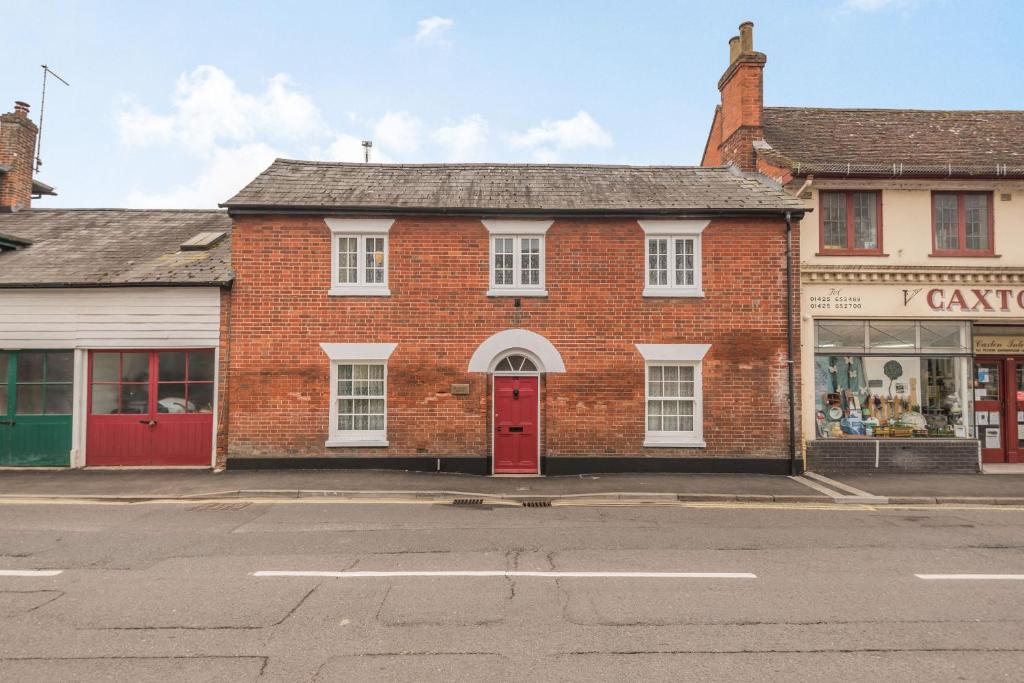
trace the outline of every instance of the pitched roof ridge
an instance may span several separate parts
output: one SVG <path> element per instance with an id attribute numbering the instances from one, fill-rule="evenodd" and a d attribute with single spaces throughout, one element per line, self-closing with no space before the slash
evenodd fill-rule
<path id="1" fill-rule="evenodd" d="M 891 113 L 937 113 L 970 114 L 974 113 L 989 114 L 1019 114 L 1024 115 L 1024 110 L 1016 109 L 935 109 L 913 108 L 889 108 L 867 107 L 821 107 L 799 106 L 765 106 L 764 111 L 793 111 L 838 112 L 868 112 Z"/>
<path id="2" fill-rule="evenodd" d="M 6 213 L 0 215 L 27 215 L 41 213 L 74 212 L 108 212 L 131 213 L 184 213 L 207 214 L 227 214 L 226 210 L 218 208 L 204 209 L 179 209 L 166 208 L 152 209 L 105 207 L 32 207 L 18 212 Z"/>
<path id="3" fill-rule="evenodd" d="M 659 164 L 644 165 L 622 164 L 549 163 L 490 162 L 454 163 L 440 162 L 418 163 L 390 163 L 334 162 L 330 161 L 277 158 L 274 163 L 290 164 L 308 166 L 368 168 L 451 168 L 484 169 L 488 168 L 561 169 L 634 169 L 643 170 L 647 169 L 662 170 L 724 170 L 724 166 L 679 165 Z"/>

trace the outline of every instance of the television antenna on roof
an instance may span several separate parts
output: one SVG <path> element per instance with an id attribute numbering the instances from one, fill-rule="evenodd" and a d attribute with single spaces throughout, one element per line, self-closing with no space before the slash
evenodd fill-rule
<path id="1" fill-rule="evenodd" d="M 40 65 L 43 70 L 42 92 L 39 115 L 39 120 L 35 160 L 34 172 L 38 172 L 42 164 L 41 157 L 40 158 L 43 127 L 47 76 L 51 75 L 65 85 L 70 86 L 68 82 L 50 69 L 46 64 Z"/>
<path id="2" fill-rule="evenodd" d="M 370 151 L 374 143 L 370 140 L 364 140 L 360 143 L 364 149 L 364 163 L 369 163 L 370 159 Z"/>

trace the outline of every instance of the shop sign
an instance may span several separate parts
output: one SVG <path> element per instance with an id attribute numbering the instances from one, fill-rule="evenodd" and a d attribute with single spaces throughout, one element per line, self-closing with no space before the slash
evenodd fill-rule
<path id="1" fill-rule="evenodd" d="M 934 311 L 1009 312 L 1013 310 L 1024 311 L 1024 290 L 976 288 L 933 288 L 927 291 L 926 300 L 929 307 Z"/>
<path id="2" fill-rule="evenodd" d="M 948 287 L 908 287 L 904 285 L 865 284 L 835 285 L 805 284 L 802 288 L 804 309 L 814 316 L 831 315 L 857 317 L 929 317 L 937 315 L 973 319 L 987 317 L 1024 318 L 1024 288 Z"/>
<path id="3" fill-rule="evenodd" d="M 974 353 L 981 355 L 1009 355 L 1024 354 L 1024 336 L 1014 336 L 976 335 L 974 338 Z"/>

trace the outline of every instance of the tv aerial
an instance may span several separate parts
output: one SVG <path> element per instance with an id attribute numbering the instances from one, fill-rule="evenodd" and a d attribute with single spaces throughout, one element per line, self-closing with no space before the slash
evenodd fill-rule
<path id="1" fill-rule="evenodd" d="M 40 66 L 43 70 L 42 91 L 40 107 L 38 130 L 35 159 L 34 172 L 38 172 L 42 164 L 41 157 L 41 148 L 45 107 L 45 103 L 47 80 L 48 75 L 51 75 L 66 86 L 70 86 L 70 84 L 60 76 L 54 72 L 45 64 Z"/>

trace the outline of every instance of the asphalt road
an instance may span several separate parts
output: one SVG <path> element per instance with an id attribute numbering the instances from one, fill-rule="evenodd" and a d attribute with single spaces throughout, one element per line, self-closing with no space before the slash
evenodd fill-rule
<path id="1" fill-rule="evenodd" d="M 542 508 L 316 503 L 238 503 L 101 505 L 0 504 L 0 570 L 63 570 L 55 576 L 0 576 L 0 681 L 129 680 L 133 681 L 486 680 L 921 680 L 1020 680 L 1024 664 L 1024 580 L 922 579 L 917 574 L 1024 574 L 1024 509 L 791 509 L 778 507 L 688 508 Z M 262 572 L 370 572 L 348 576 L 255 575 Z M 571 572 L 616 572 L 620 575 L 572 576 Z M 676 573 L 737 574 L 695 578 Z M 464 575 L 476 571 L 498 572 L 497 576 Z M 395 575 L 429 571 L 443 575 Z"/>

